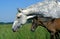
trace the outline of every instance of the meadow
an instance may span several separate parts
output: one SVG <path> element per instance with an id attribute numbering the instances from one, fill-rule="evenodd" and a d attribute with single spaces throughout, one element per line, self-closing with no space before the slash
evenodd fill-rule
<path id="1" fill-rule="evenodd" d="M 43 27 L 39 26 L 36 30 L 35 32 L 31 32 L 30 28 L 31 30 L 31 23 L 27 23 L 29 24 L 22 25 L 24 26 L 20 28 L 17 32 L 13 32 L 12 29 L 12 24 L 0 24 L 0 39 L 50 39 L 50 33 Z"/>

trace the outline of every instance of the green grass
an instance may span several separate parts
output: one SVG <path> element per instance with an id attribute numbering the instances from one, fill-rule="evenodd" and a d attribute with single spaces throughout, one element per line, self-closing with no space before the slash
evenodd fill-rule
<path id="1" fill-rule="evenodd" d="M 11 26 L 12 28 L 12 24 L 2 24 L 4 25 L 0 24 L 0 39 L 50 39 L 50 35 L 48 31 L 44 28 L 39 26 L 36 30 L 35 32 L 31 32 L 30 30 L 31 28 L 31 24 L 26 24 L 16 32 L 13 32 Z"/>

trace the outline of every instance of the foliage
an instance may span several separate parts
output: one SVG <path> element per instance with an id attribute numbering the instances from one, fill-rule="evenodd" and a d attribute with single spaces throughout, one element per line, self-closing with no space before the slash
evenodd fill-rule
<path id="1" fill-rule="evenodd" d="M 39 26 L 36 30 L 37 31 L 33 32 L 30 31 L 31 27 L 31 23 L 23 25 L 22 29 L 21 27 L 17 32 L 12 32 L 12 27 L 11 29 L 12 25 L 13 24 L 10 24 L 0 25 L 0 39 L 50 39 L 50 35 L 48 31 L 44 28 Z"/>

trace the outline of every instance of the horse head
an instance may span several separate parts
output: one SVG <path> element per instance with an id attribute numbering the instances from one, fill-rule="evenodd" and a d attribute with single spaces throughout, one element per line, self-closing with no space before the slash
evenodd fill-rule
<path id="1" fill-rule="evenodd" d="M 23 9 L 18 9 L 18 14 L 17 12 L 16 18 L 13 24 L 12 29 L 14 32 L 24 24 L 26 23 L 27 19 L 33 18 L 35 15 L 33 16 L 28 16 L 22 13 Z"/>

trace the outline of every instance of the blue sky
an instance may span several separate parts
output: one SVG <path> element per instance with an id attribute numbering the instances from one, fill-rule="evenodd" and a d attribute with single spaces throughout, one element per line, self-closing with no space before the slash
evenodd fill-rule
<path id="1" fill-rule="evenodd" d="M 43 0 L 0 0 L 0 22 L 10 22 L 14 21 L 17 11 L 17 8 L 25 8 L 29 6 L 38 2 L 41 2 Z"/>

